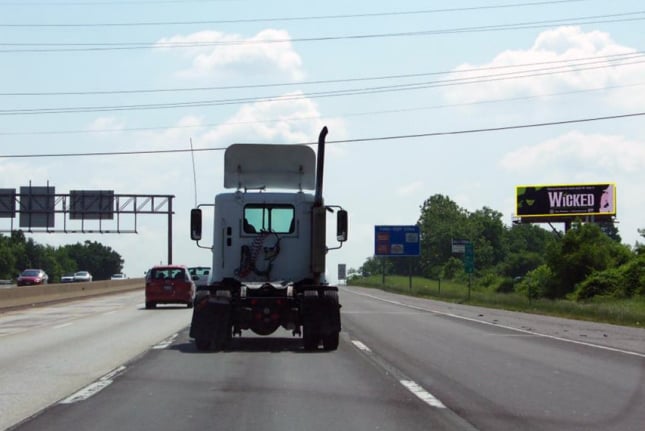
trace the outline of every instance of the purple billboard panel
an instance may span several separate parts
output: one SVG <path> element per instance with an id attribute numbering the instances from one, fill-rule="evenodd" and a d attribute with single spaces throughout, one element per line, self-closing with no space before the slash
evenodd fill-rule
<path id="1" fill-rule="evenodd" d="M 583 216 L 594 215 L 612 216 L 616 215 L 616 189 L 615 184 L 599 184 L 561 185 L 523 186 L 516 187 L 516 216 L 521 217 Z"/>

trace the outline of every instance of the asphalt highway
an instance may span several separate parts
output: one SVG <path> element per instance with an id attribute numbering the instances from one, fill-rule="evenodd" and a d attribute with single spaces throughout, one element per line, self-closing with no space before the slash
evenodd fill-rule
<path id="1" fill-rule="evenodd" d="M 645 330 L 510 313 L 404 297 L 369 289 L 351 287 L 341 289 L 343 333 L 338 351 L 305 353 L 298 338 L 283 330 L 267 338 L 245 333 L 224 352 L 199 353 L 188 336 L 189 310 L 173 307 L 144 311 L 140 293 L 112 296 L 100 305 L 97 299 L 52 307 L 0 314 L 0 425 L 21 430 L 142 430 L 223 429 L 246 430 L 517 430 L 641 430 L 645 419 Z"/>

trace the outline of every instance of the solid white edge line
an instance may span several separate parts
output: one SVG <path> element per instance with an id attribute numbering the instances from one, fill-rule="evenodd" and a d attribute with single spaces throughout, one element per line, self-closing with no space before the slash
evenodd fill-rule
<path id="1" fill-rule="evenodd" d="M 432 407 L 439 408 L 446 408 L 444 404 L 438 399 L 429 392 L 419 385 L 413 381 L 409 380 L 401 380 L 400 383 L 413 394 L 424 402 Z"/>
<path id="2" fill-rule="evenodd" d="M 71 404 L 89 399 L 91 397 L 107 387 L 112 383 L 114 378 L 125 371 L 126 367 L 123 365 L 103 376 L 95 382 L 92 383 L 68 397 L 59 402 L 59 404 Z"/>
<path id="3" fill-rule="evenodd" d="M 53 327 L 53 329 L 61 329 L 72 325 L 73 324 L 72 322 L 68 322 L 68 323 L 61 324 Z"/>
<path id="4" fill-rule="evenodd" d="M 436 314 L 487 325 L 506 329 L 532 335 L 556 340 L 585 346 L 639 357 L 645 358 L 645 354 L 640 353 L 586 342 L 568 339 L 556 336 L 526 330 L 498 324 L 454 314 L 407 304 L 397 301 L 380 298 L 376 296 L 368 294 L 350 291 L 349 292 L 357 295 L 369 297 L 373 299 L 388 303 L 422 311 L 429 312 Z"/>

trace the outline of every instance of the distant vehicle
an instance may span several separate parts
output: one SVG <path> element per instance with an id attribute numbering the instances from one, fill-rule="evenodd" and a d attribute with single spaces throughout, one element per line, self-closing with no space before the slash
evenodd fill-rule
<path id="1" fill-rule="evenodd" d="M 122 280 L 127 279 L 126 275 L 122 273 L 116 273 L 118 274 L 113 274 L 110 278 L 110 280 Z"/>
<path id="2" fill-rule="evenodd" d="M 197 288 L 205 286 L 208 286 L 208 281 L 211 268 L 209 267 L 197 266 L 199 267 L 188 267 L 189 273 Z"/>
<path id="3" fill-rule="evenodd" d="M 37 285 L 48 284 L 48 276 L 43 269 L 25 269 L 17 278 L 17 285 L 20 286 Z"/>
<path id="4" fill-rule="evenodd" d="M 146 273 L 145 284 L 145 305 L 147 309 L 154 309 L 156 305 L 161 303 L 168 304 L 177 303 L 186 304 L 188 308 L 192 308 L 196 289 L 194 281 L 191 278 L 187 267 L 183 265 L 160 265 L 152 268 Z"/>
<path id="5" fill-rule="evenodd" d="M 75 282 L 73 281 L 75 281 L 73 272 L 62 276 L 60 280 L 62 284 L 63 283 Z"/>
<path id="6" fill-rule="evenodd" d="M 79 271 L 74 274 L 74 281 L 77 282 L 91 282 L 93 278 L 91 274 L 87 271 Z"/>

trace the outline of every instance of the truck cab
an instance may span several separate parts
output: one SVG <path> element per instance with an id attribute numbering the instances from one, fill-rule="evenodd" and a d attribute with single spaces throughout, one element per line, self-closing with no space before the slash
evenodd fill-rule
<path id="1" fill-rule="evenodd" d="M 215 195 L 214 203 L 212 257 L 209 285 L 200 287 L 196 297 L 190 333 L 200 350 L 222 349 L 235 334 L 241 336 L 243 330 L 250 330 L 260 335 L 268 335 L 282 327 L 302 336 L 305 350 L 316 350 L 321 343 L 326 350 L 336 350 L 340 329 L 340 307 L 337 287 L 329 285 L 324 279 L 326 253 L 332 249 L 326 246 L 326 216 L 328 212 L 337 212 L 337 238 L 341 246 L 347 237 L 347 212 L 338 206 L 325 206 L 322 197 L 322 171 L 324 164 L 324 142 L 327 131 L 324 127 L 319 139 L 317 156 L 311 147 L 300 145 L 234 144 L 227 148 L 224 159 L 224 187 L 233 190 Z M 196 208 L 191 215 L 191 238 L 201 241 L 201 208 Z"/>

